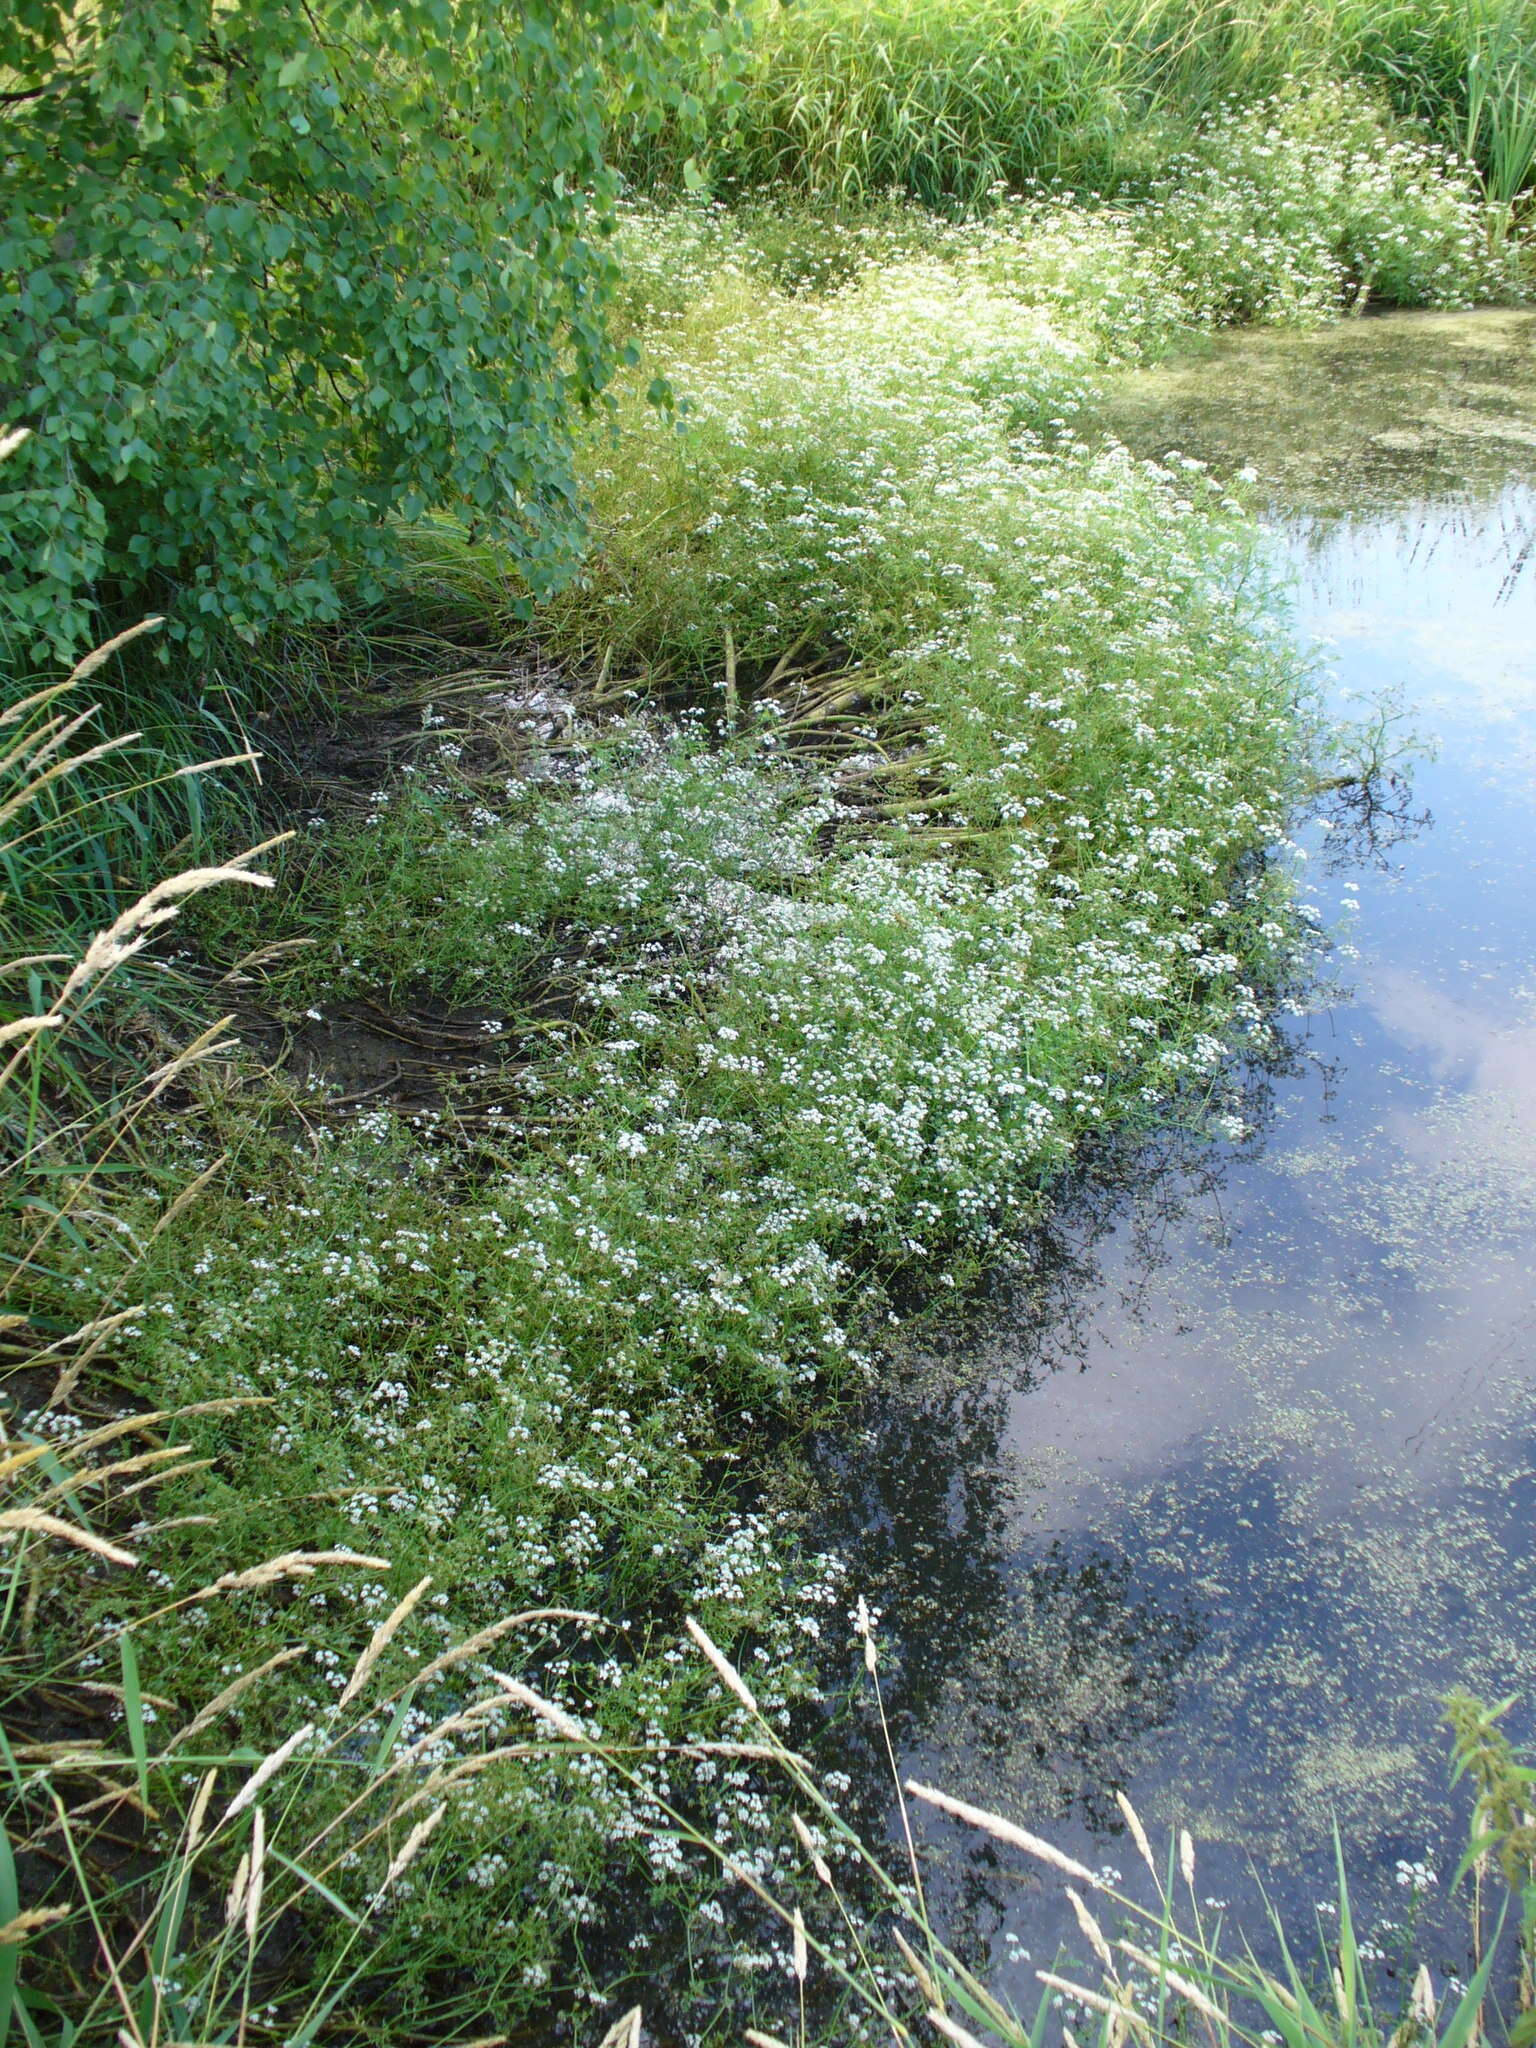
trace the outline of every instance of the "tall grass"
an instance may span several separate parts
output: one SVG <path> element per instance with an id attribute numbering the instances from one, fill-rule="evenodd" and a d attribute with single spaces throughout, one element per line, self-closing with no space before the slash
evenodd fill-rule
<path id="1" fill-rule="evenodd" d="M 1430 124 L 1447 143 L 1468 144 L 1491 177 L 1509 175 L 1493 123 L 1467 119 L 1490 65 L 1528 67 L 1536 44 L 1536 10 L 1525 0 L 1284 0 L 1251 7 L 1229 0 L 901 0 L 800 0 L 785 8 L 764 2 L 752 15 L 755 45 L 741 97 L 713 137 L 712 167 L 722 187 L 744 191 L 780 184 L 849 203 L 897 186 L 929 204 L 975 207 L 999 184 L 1014 190 L 1054 178 L 1101 191 L 1135 189 L 1189 139 L 1193 124 L 1224 102 L 1250 102 L 1293 83 L 1360 79 L 1384 92 L 1399 112 Z M 687 139 L 665 130 L 625 138 L 621 154 L 637 183 L 679 182 Z"/>
<path id="2" fill-rule="evenodd" d="M 1502 221 L 1511 222 L 1517 204 L 1528 194 L 1536 174 L 1536 36 L 1521 10 L 1510 6 L 1485 27 L 1468 54 L 1465 81 L 1466 105 L 1461 143 L 1466 156 L 1480 165 L 1489 199 L 1501 212 Z"/>
<path id="3" fill-rule="evenodd" d="M 318 629 L 277 633 L 253 647 L 226 633 L 196 662 L 163 646 L 153 616 L 112 633 L 63 679 L 31 673 L 14 648 L 6 648 L 0 671 L 0 954 L 18 949 L 26 932 L 46 931 L 67 948 L 117 917 L 172 866 L 194 861 L 254 823 L 253 774 L 262 756 L 249 737 L 255 719 L 280 707 L 292 718 L 333 703 L 363 659 L 364 651 Z M 0 432 L 0 465 L 26 442 L 30 429 Z M 16 1014 L 18 983 L 0 984 L 0 1018 Z M 31 1002 L 42 1001 L 35 963 L 30 964 Z M 369 654 L 393 652 L 382 630 Z"/>
<path id="4" fill-rule="evenodd" d="M 295 1728 L 265 1754 L 229 1742 L 228 1730 L 279 1671 L 306 1653 L 284 1629 L 274 1650 L 253 1625 L 245 1669 L 183 1718 L 168 1717 L 160 1674 L 140 1657 L 141 1628 L 170 1611 L 205 1614 L 213 1603 L 256 1610 L 345 1573 L 387 1574 L 390 1560 L 347 1550 L 293 1551 L 229 1571 L 128 1624 L 75 1620 L 64 1655 L 56 1649 L 58 1611 L 96 1605 L 107 1582 L 137 1572 L 152 1492 L 189 1466 L 190 1447 L 166 1439 L 166 1427 L 240 1406 L 228 1400 L 177 1413 L 133 1413 L 89 1431 L 0 1429 L 0 1750 L 0 2041 L 20 2037 L 35 2048 L 169 2048 L 169 2044 L 276 2041 L 307 2048 L 368 1995 L 384 1929 L 449 1813 L 500 1763 L 541 1754 L 543 1745 L 480 1739 L 468 1755 L 449 1756 L 454 1737 L 484 1736 L 508 1710 L 509 1679 L 480 1686 L 487 1640 L 469 1640 L 401 1674 L 390 1648 L 431 1587 L 424 1579 L 393 1604 L 361 1644 L 334 1709 Z M 416 1687 L 446 1674 L 470 1685 L 456 1710 L 422 1731 L 406 1722 Z M 507 1617 L 497 1636 L 558 1617 L 542 1612 Z M 322 1952 L 304 1932 L 318 1920 L 335 1930 Z M 103 1335 L 121 1319 L 109 1318 L 76 1336 Z M 480 2048 L 506 2038 L 475 2029 Z"/>
<path id="5" fill-rule="evenodd" d="M 125 1058 L 100 1029 L 99 1013 L 122 1007 L 120 981 L 152 992 L 154 985 L 136 973 L 145 945 L 187 900 L 218 881 L 263 881 L 247 871 L 247 857 L 192 869 L 136 892 L 134 867 L 148 867 L 167 810 L 185 799 L 196 818 L 201 800 L 184 796 L 203 777 L 251 762 L 249 752 L 176 767 L 146 767 L 133 734 L 98 737 L 100 704 L 82 701 L 85 687 L 123 648 L 159 623 L 149 619 L 84 657 L 69 676 L 13 699 L 0 713 L 0 1141 L 7 1147 L 0 1188 L 15 1213 L 37 1211 L 40 1244 L 54 1227 L 80 1231 L 73 1215 L 97 1213 L 101 1196 L 83 1166 L 99 1143 L 114 1175 L 122 1171 L 152 1104 L 182 1071 L 177 1058 L 156 1059 L 146 1087 L 142 1043 Z M 0 1290 L 8 1295 L 33 1258 L 18 1251 Z M 126 874 L 119 865 L 124 833 L 131 837 L 133 865 Z M 110 920 L 76 953 L 92 921 Z M 194 1060 L 217 1033 L 200 1036 Z"/>
<path id="6" fill-rule="evenodd" d="M 144 732 L 115 730 L 104 739 L 104 701 L 84 702 L 84 686 L 161 622 L 152 618 L 123 632 L 85 657 L 68 677 L 12 697 L 0 710 L 0 946 L 14 946 L 25 932 L 47 927 L 64 937 L 118 913 L 144 886 L 156 850 L 179 841 L 197 843 L 204 835 L 204 782 L 231 768 L 247 766 L 257 758 L 249 748 L 207 759 L 168 760 L 163 744 L 144 745 Z"/>
<path id="7" fill-rule="evenodd" d="M 166 1158 L 166 1102 L 227 1046 L 218 1023 L 147 1067 L 129 1062 L 102 1079 L 73 1059 L 102 993 L 197 895 L 226 885 L 272 886 L 251 864 L 266 847 L 160 880 L 83 946 L 0 959 L 0 984 L 31 992 L 0 1021 L 0 1350 L 8 1382 L 0 1426 L 0 2038 L 39 2048 L 169 2048 L 169 2044 L 273 2041 L 309 2048 L 377 1972 L 382 1935 L 447 1815 L 499 1763 L 531 1754 L 527 1745 L 484 1739 L 506 1706 L 505 1686 L 483 1687 L 486 1649 L 519 1628 L 585 1615 L 518 1613 L 401 1671 L 398 1638 L 432 1584 L 421 1579 L 362 1636 L 335 1703 L 261 1753 L 228 1738 L 279 1673 L 308 1652 L 272 1613 L 328 1577 L 388 1574 L 390 1561 L 346 1546 L 296 1548 L 225 1568 L 174 1594 L 161 1571 L 141 1593 L 126 1590 L 177 1516 L 155 1516 L 155 1496 L 207 1466 L 172 1430 L 216 1425 L 253 1403 L 238 1393 L 162 1411 L 102 1391 L 146 1309 L 125 1294 L 163 1231 L 174 1228 L 225 1163 L 216 1156 L 195 1178 Z M 127 758 L 127 741 L 78 746 L 92 715 L 71 697 L 115 651 L 115 642 L 10 708 L 0 855 L 13 872 L 60 855 L 100 797 L 99 772 Z M 242 1609 L 238 1675 L 179 1716 L 143 1643 L 175 1615 L 206 1627 L 213 1607 Z M 45 1311 L 59 1297 L 58 1268 L 96 1245 L 110 1279 L 69 1323 Z M 418 1687 L 483 1683 L 424 1729 L 410 1711 Z M 9 906 L 13 921 L 47 915 L 47 895 Z"/>

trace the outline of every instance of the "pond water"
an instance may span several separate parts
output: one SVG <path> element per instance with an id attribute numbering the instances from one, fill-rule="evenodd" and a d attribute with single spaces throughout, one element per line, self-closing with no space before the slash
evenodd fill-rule
<path id="1" fill-rule="evenodd" d="M 1323 643 L 1338 711 L 1390 694 L 1438 755 L 1415 771 L 1413 799 L 1431 821 L 1312 822 L 1301 835 L 1317 908 L 1349 940 L 1333 967 L 1347 987 L 1329 1007 L 1292 1022 L 1288 1070 L 1255 1080 L 1256 1134 L 1224 1155 L 1143 1159 L 1125 1187 L 1087 1192 L 1031 1267 L 1006 1279 L 963 1337 L 909 1360 L 854 1445 L 840 1444 L 833 1532 L 886 1617 L 892 1699 L 910 1771 L 1007 1812 L 1092 1864 L 1133 1872 L 1111 1793 L 1124 1786 L 1150 1825 L 1188 1824 L 1201 1844 L 1199 1890 L 1261 1927 L 1256 1880 L 1302 1918 L 1330 1892 L 1332 1819 L 1343 1828 L 1360 1918 L 1389 1955 L 1414 1915 L 1440 1969 L 1465 1964 L 1437 1906 L 1464 1843 L 1465 1803 L 1450 1798 L 1439 1699 L 1452 1686 L 1523 1699 L 1508 1725 L 1517 1739 L 1536 1726 L 1536 400 L 1536 315 L 1369 318 L 1320 335 L 1235 337 L 1201 360 L 1141 375 L 1114 394 L 1108 424 L 1137 451 L 1255 469 L 1277 545 L 1294 563 L 1299 630 Z M 960 1834 L 929 1827 L 951 1920 L 990 1946 L 992 1968 L 1021 1999 L 1065 1932 L 1054 1885 Z"/>

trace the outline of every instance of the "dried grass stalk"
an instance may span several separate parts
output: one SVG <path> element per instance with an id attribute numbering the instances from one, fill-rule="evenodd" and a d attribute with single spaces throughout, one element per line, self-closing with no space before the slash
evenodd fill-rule
<path id="1" fill-rule="evenodd" d="M 1137 1813 L 1131 1802 L 1124 1792 L 1117 1790 L 1115 1797 L 1126 1826 L 1139 1853 L 1156 1882 L 1161 1883 L 1158 1865 L 1154 1858 L 1149 1840 Z"/>
<path id="2" fill-rule="evenodd" d="M 523 1683 L 497 1673 L 496 1682 L 506 1694 L 556 1730 L 567 1740 L 585 1745 L 590 1744 L 590 1737 L 577 1721 L 556 1704 L 545 1699 Z"/>
<path id="3" fill-rule="evenodd" d="M 1017 1848 L 1094 1889 L 1103 1890 L 1102 1882 L 1096 1874 L 1046 1841 L 999 1816 L 909 1779 L 904 1788 L 915 1797 Z"/>
<path id="4" fill-rule="evenodd" d="M 432 1576 L 426 1575 L 408 1592 L 375 1631 L 361 1655 L 337 1703 L 339 1709 L 346 1707 L 361 1691 L 393 1637 L 415 1609 L 432 1584 Z"/>
<path id="5" fill-rule="evenodd" d="M 375 1899 L 377 1904 L 389 1892 L 445 1818 L 447 1810 L 446 1804 L 441 1804 L 412 1828 L 401 1849 L 391 1861 Z"/>
<path id="6" fill-rule="evenodd" d="M 599 2043 L 597 2048 L 641 2048 L 642 2009 L 637 2005 L 622 2015 L 612 2024 Z"/>
<path id="7" fill-rule="evenodd" d="M 1228 2016 L 1201 1988 L 1154 1956 L 1125 1940 L 1116 1943 L 1121 1950 L 1204 2016 L 1222 2025 L 1226 2024 Z"/>
<path id="8" fill-rule="evenodd" d="M 223 1574 L 216 1580 L 190 1597 L 189 1604 L 225 1592 L 261 1589 L 286 1577 L 303 1578 L 311 1576 L 322 1566 L 339 1566 L 384 1572 L 392 1568 L 389 1560 L 350 1551 L 289 1552 L 256 1566 Z"/>
<path id="9" fill-rule="evenodd" d="M 685 1623 L 687 1633 L 734 1697 L 755 1717 L 761 1718 L 761 1711 L 754 1695 L 729 1660 L 695 1619 L 689 1616 Z"/>
<path id="10" fill-rule="evenodd" d="M 937 2006 L 931 2006 L 926 2013 L 927 2019 L 936 2030 L 959 2048 L 984 2048 L 979 2039 Z"/>
<path id="11" fill-rule="evenodd" d="M 1089 1910 L 1076 1890 L 1069 1886 L 1066 1893 L 1080 1928 L 1100 1963 L 1112 1978 L 1116 1978 L 1113 1956 L 1100 1924 Z"/>
<path id="12" fill-rule="evenodd" d="M 263 1789 L 291 1758 L 304 1741 L 314 1733 L 314 1723 L 305 1723 L 263 1761 L 230 1803 L 220 1825 L 226 1824 L 253 1803 Z"/>
<path id="13" fill-rule="evenodd" d="M 138 1562 L 135 1555 L 81 1527 L 35 1508 L 21 1508 L 0 1511 L 0 1531 L 30 1531 L 51 1536 L 121 1565 L 132 1566 Z"/>
<path id="14" fill-rule="evenodd" d="M 443 1672 L 484 1651 L 515 1629 L 543 1621 L 568 1621 L 591 1627 L 600 1626 L 601 1616 L 581 1610 L 553 1607 L 525 1611 L 503 1618 L 472 1635 L 460 1644 L 440 1654 L 411 1679 L 411 1683 L 420 1690 Z"/>
<path id="15" fill-rule="evenodd" d="M 1091 2008 L 1111 2016 L 1122 2009 L 1113 2001 L 1101 1993 L 1075 1983 L 1049 1971 L 1037 1970 L 1035 1974 L 1038 1981 Z"/>

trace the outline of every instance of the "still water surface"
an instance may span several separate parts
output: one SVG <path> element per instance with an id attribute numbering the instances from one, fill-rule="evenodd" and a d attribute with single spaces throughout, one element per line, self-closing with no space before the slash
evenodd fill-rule
<path id="1" fill-rule="evenodd" d="M 1345 1828 L 1361 1913 L 1388 1950 L 1416 1895 L 1410 1863 L 1450 1877 L 1466 1821 L 1448 1798 L 1438 1699 L 1451 1686 L 1536 1698 L 1536 315 L 1386 316 L 1316 336 L 1238 336 L 1205 360 L 1139 376 L 1114 396 L 1109 425 L 1137 451 L 1256 469 L 1277 545 L 1294 564 L 1299 630 L 1323 644 L 1337 710 L 1392 694 L 1438 755 L 1416 771 L 1413 800 L 1433 821 L 1369 849 L 1346 823 L 1313 821 L 1301 835 L 1317 908 L 1348 941 L 1334 965 L 1348 992 L 1292 1027 L 1294 1067 L 1256 1092 L 1256 1136 L 1218 1158 L 1151 1161 L 1124 1195 L 1086 1195 L 1053 1248 L 961 1341 L 916 1361 L 841 1470 L 838 1538 L 889 1615 L 893 1686 L 910 1769 L 1034 1825 L 1089 1862 L 1132 1872 L 1110 1793 L 1123 1785 L 1151 1824 L 1187 1823 L 1201 1842 L 1199 1891 L 1257 1916 L 1255 1873 L 1292 1912 L 1326 1896 L 1333 1816 Z M 1064 1931 L 1051 1887 L 936 1830 L 950 1898 L 1020 1997 Z M 1459 1961 L 1428 1888 L 1418 1910 L 1443 1967 Z"/>

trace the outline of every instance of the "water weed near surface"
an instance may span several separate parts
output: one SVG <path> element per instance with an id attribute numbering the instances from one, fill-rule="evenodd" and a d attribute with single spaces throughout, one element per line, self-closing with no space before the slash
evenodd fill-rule
<path id="1" fill-rule="evenodd" d="M 1471 1960 L 1465 1978 L 1419 1964 L 1408 1981 L 1382 1990 L 1383 1951 L 1355 1923 L 1342 1838 L 1334 1829 L 1334 1893 L 1317 1901 L 1315 1933 L 1289 1929 L 1267 1904 L 1269 1961 L 1230 1931 L 1227 1902 L 1204 1893 L 1199 1847 L 1187 1828 L 1177 1829 L 1160 1857 L 1129 1798 L 1117 1791 L 1119 1833 L 1134 1856 L 1131 1876 L 1112 1866 L 1091 1867 L 1017 1821 L 902 1774 L 887 1719 L 875 1620 L 861 1599 L 854 1616 L 872 1719 L 880 1729 L 899 1821 L 896 1841 L 875 1845 L 845 1809 L 846 1780 L 818 1772 L 779 1738 L 742 1673 L 692 1616 L 685 1625 L 691 1645 L 732 1703 L 732 1723 L 782 1775 L 800 1865 L 797 1882 L 764 1878 L 676 1805 L 660 1804 L 655 1819 L 748 1897 L 790 1983 L 783 2036 L 853 2041 L 942 2039 L 966 2048 L 988 2040 L 1016 2048 L 1092 2039 L 1102 2048 L 1207 2040 L 1212 2047 L 1405 2048 L 1412 2042 L 1462 2048 L 1496 2031 L 1517 2043 L 1531 2034 L 1529 1825 L 1511 1814 L 1530 1778 L 1496 1725 L 1506 1709 L 1459 1696 L 1447 1702 L 1454 1751 L 1453 1782 L 1466 1777 L 1477 1787 L 1468 1852 L 1455 1883 L 1477 1870 L 1469 1911 Z M 1063 1895 L 1075 1923 L 1072 1952 L 1032 1971 L 1032 1999 L 1001 1998 L 959 1945 L 947 1940 L 931 1896 L 944 1826 L 985 1844 L 994 1864 Z M 552 1734 L 551 1766 L 568 1766 L 602 1745 L 556 1706 L 535 1696 L 528 1702 Z M 1515 1964 L 1519 1988 L 1508 2012 L 1493 1987 L 1500 1962 Z M 638 2041 L 643 2012 L 636 2006 L 615 2025 L 616 2040 Z M 749 2048 L 777 2048 L 782 2036 L 746 2028 Z M 1503 1941 L 1518 1899 L 1524 1923 L 1508 1954 Z"/>
<path id="2" fill-rule="evenodd" d="M 1156 234 L 1132 218 L 1029 205 L 973 231 L 917 222 L 898 206 L 848 237 L 731 219 L 698 207 L 629 221 L 631 317 L 650 357 L 586 453 L 596 539 L 584 580 L 543 614 L 544 640 L 577 687 L 494 771 L 430 708 L 407 772 L 307 819 L 260 917 L 211 910 L 201 918 L 202 971 L 296 1034 L 368 1001 L 388 1025 L 429 1004 L 477 1047 L 467 1083 L 409 1103 L 387 1066 L 354 1089 L 205 1060 L 163 1104 L 161 1149 L 199 1194 L 170 1216 L 135 1188 L 79 1219 L 32 1277 L 32 1312 L 58 1333 L 84 1327 L 105 1300 L 134 1306 L 112 1347 L 111 1401 L 188 1409 L 179 1431 L 207 1468 L 166 1478 L 153 1522 L 132 1529 L 141 1579 L 101 1557 L 35 1600 L 28 1655 L 73 1660 L 177 1827 L 199 1784 L 144 1733 L 207 1702 L 225 1748 L 265 1758 L 294 1843 L 336 1842 L 316 1892 L 270 1935 L 237 1864 L 226 1874 L 247 1941 L 246 2040 L 312 2038 L 312 1984 L 340 1987 L 323 2024 L 371 2040 L 570 2022 L 691 1934 L 670 1991 L 680 2032 L 736 2024 L 719 1982 L 778 2012 L 774 1951 L 742 1943 L 665 1807 L 703 1813 L 739 1868 L 766 1885 L 801 1855 L 761 1756 L 740 1748 L 729 1684 L 679 1645 L 690 1612 L 729 1648 L 778 1736 L 799 1730 L 835 1682 L 857 1588 L 760 1503 L 758 1478 L 809 1420 L 871 1383 L 888 1319 L 922 1294 L 953 1293 L 1040 1213 L 1058 1176 L 1107 1129 L 1235 1126 L 1229 1063 L 1267 1050 L 1274 1002 L 1306 977 L 1316 942 L 1295 901 L 1285 830 L 1320 769 L 1307 676 L 1239 502 L 1194 464 L 1141 465 L 1087 435 L 1096 377 L 1232 314 L 1321 318 L 1365 277 L 1330 234 L 1256 239 L 1219 295 L 1197 245 L 1180 272 L 1167 193 Z M 1389 153 L 1375 189 L 1423 226 L 1393 243 L 1424 297 L 1475 289 L 1459 254 L 1464 195 L 1400 185 Z M 416 533 L 419 595 L 461 607 L 484 558 L 446 527 Z M 412 1784 L 384 1863 L 354 1801 L 383 1780 Z M 593 1745 L 555 1776 L 540 1757 L 554 1727 L 529 1685 Z M 41 1383 L 20 1426 L 50 1444 L 77 1427 Z M 147 1689 L 131 1709 L 119 1626 L 128 1621 Z M 671 414 L 640 399 L 656 369 L 671 381 Z M 97 2039 L 122 2023 L 105 1996 L 90 2009 Z M 324 1572 L 267 1571 L 272 1558 L 320 1558 Z M 213 1998 L 181 1983 L 190 2025 Z"/>

